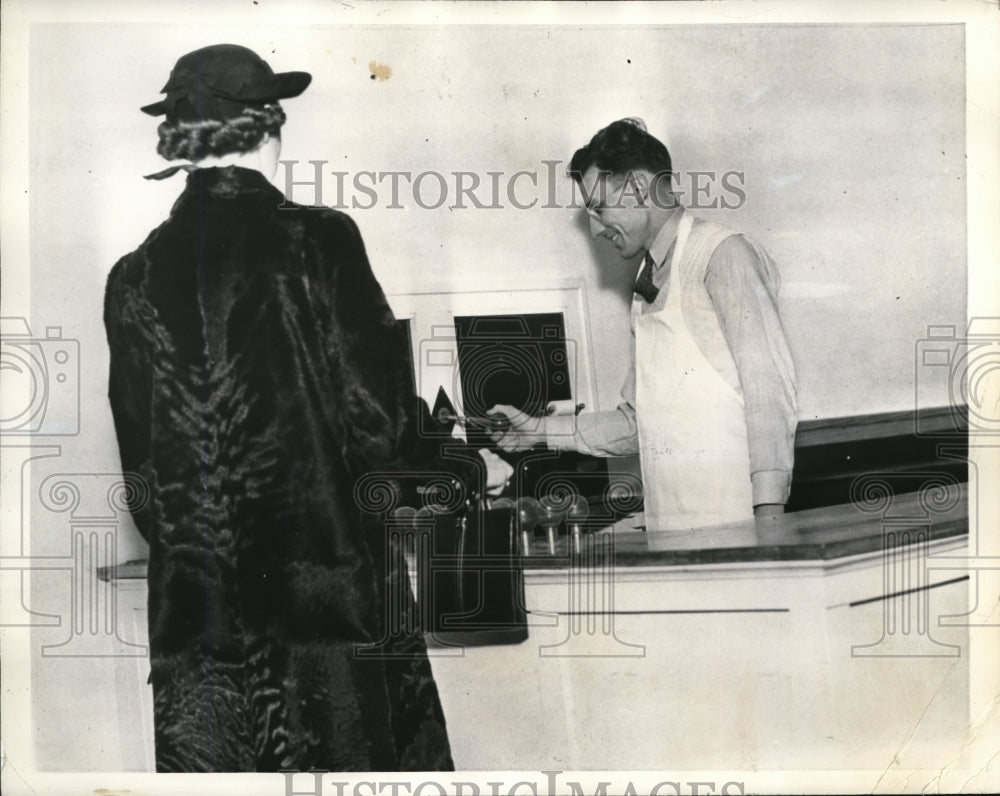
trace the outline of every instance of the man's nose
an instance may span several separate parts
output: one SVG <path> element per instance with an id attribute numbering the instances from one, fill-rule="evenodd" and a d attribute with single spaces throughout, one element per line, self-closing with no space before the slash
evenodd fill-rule
<path id="1" fill-rule="evenodd" d="M 597 238 L 607 227 L 598 219 L 593 216 L 590 216 L 589 221 L 591 236 Z"/>

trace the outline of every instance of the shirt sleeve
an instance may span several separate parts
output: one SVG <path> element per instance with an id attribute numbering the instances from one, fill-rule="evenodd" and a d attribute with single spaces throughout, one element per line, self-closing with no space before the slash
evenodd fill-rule
<path id="1" fill-rule="evenodd" d="M 786 503 L 790 492 L 794 455 L 794 441 L 797 419 L 794 367 L 777 307 L 779 279 L 776 267 L 761 247 L 741 235 L 733 235 L 721 243 L 712 256 L 706 276 L 706 287 L 716 309 L 722 330 L 735 361 L 743 396 L 749 447 L 753 505 Z"/>
<path id="2" fill-rule="evenodd" d="M 613 410 L 587 413 L 574 417 L 566 416 L 549 417 L 546 422 L 547 447 L 555 451 L 573 451 L 596 456 L 624 456 L 639 453 L 635 405 L 635 349 L 634 340 L 630 347 L 630 366 L 621 391 L 622 402 Z"/>

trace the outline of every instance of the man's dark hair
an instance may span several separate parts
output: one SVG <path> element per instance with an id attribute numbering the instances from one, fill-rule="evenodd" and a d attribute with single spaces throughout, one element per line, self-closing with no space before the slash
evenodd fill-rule
<path id="1" fill-rule="evenodd" d="M 669 153 L 665 145 L 645 130 L 641 120 L 629 118 L 616 121 L 596 133 L 588 144 L 575 152 L 569 165 L 569 174 L 577 183 L 581 183 L 583 176 L 592 166 L 603 172 L 622 175 L 637 169 L 644 169 L 654 174 L 671 171 L 671 161 Z"/>

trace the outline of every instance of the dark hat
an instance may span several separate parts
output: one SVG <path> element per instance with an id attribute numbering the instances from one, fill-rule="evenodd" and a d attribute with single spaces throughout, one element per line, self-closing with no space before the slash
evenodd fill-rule
<path id="1" fill-rule="evenodd" d="M 163 100 L 140 108 L 143 112 L 155 116 L 166 114 L 171 119 L 188 121 L 212 119 L 222 121 L 240 115 L 246 107 L 298 96 L 311 82 L 311 74 L 304 72 L 288 72 L 275 74 L 269 65 L 250 49 L 234 44 L 219 44 L 206 47 L 184 55 L 176 63 L 165 86 L 161 91 L 167 95 Z"/>

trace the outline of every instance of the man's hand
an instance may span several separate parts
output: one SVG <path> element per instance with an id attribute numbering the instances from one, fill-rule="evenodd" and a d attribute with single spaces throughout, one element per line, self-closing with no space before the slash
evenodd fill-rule
<path id="1" fill-rule="evenodd" d="M 546 430 L 546 418 L 533 417 L 509 405 L 497 405 L 489 410 L 489 414 L 500 413 L 507 417 L 511 423 L 510 429 L 506 432 L 492 432 L 490 436 L 500 449 L 506 452 L 513 452 L 529 450 L 539 444 L 545 444 L 547 439 Z"/>
<path id="2" fill-rule="evenodd" d="M 487 495 L 494 497 L 500 495 L 506 488 L 513 474 L 513 468 L 505 461 L 487 448 L 478 450 L 485 463 L 487 471 L 486 485 Z"/>

